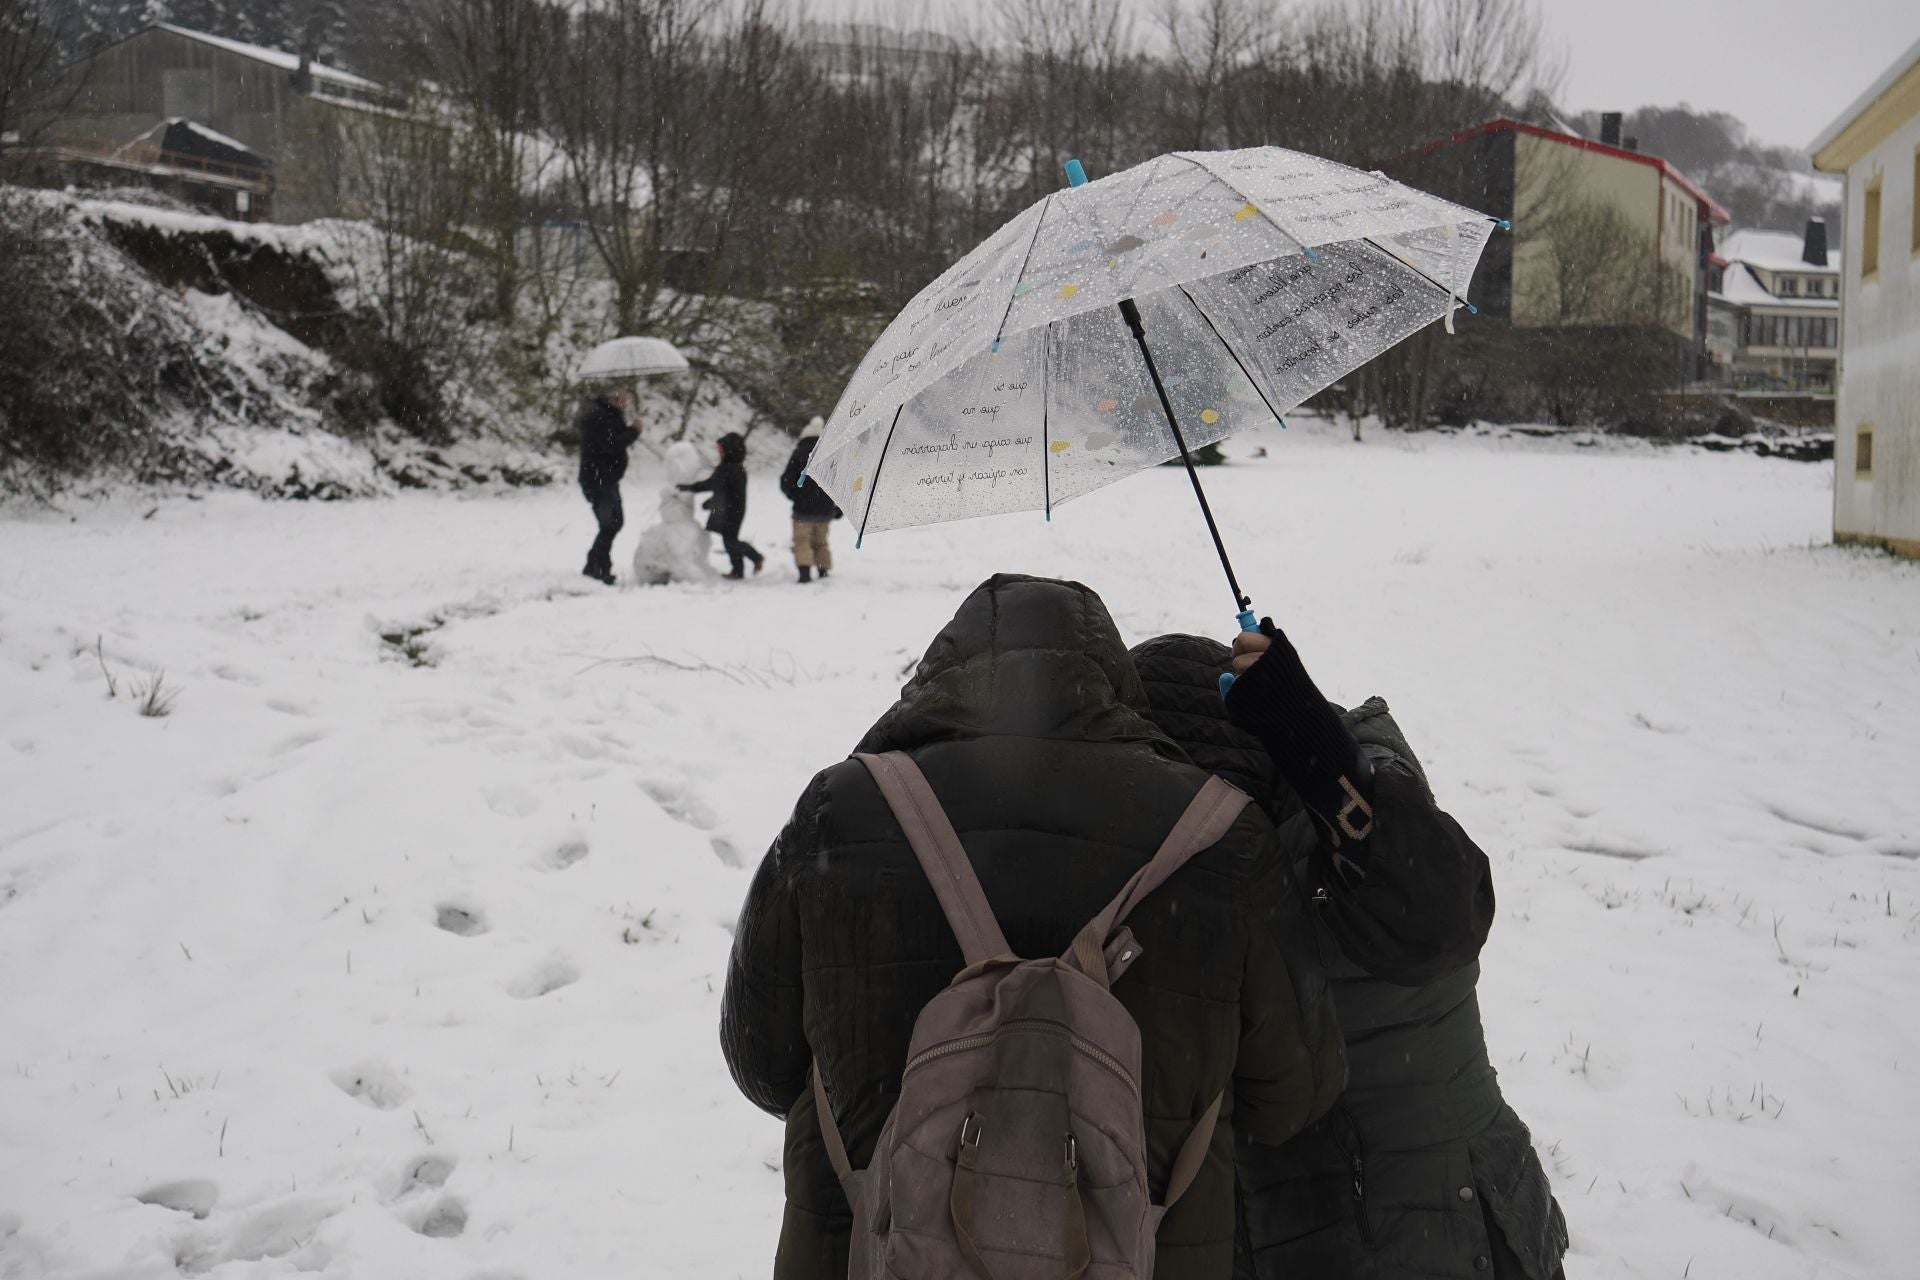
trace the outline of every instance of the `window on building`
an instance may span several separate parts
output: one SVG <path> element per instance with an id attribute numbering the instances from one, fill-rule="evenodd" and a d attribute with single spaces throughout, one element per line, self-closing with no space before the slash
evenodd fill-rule
<path id="1" fill-rule="evenodd" d="M 1798 292 L 1798 282 L 1796 278 L 1788 276 L 1776 277 L 1777 292 L 1782 296 L 1795 296 Z"/>
<path id="2" fill-rule="evenodd" d="M 1916 147 L 1913 159 L 1913 182 L 1910 199 L 1911 209 L 1911 253 L 1920 255 L 1920 147 Z"/>
<path id="3" fill-rule="evenodd" d="M 205 69 L 167 69 L 162 72 L 163 114 L 168 117 L 182 117 L 204 121 L 213 114 L 212 71 Z"/>
<path id="4" fill-rule="evenodd" d="M 1858 428 L 1856 433 L 1855 470 L 1857 476 L 1870 477 L 1872 473 L 1873 457 L 1873 429 L 1869 424 Z"/>
<path id="5" fill-rule="evenodd" d="M 1882 201 L 1881 197 L 1882 185 L 1881 179 L 1877 174 L 1869 183 L 1864 193 L 1861 259 L 1861 278 L 1865 280 L 1877 277 L 1879 261 Z"/>

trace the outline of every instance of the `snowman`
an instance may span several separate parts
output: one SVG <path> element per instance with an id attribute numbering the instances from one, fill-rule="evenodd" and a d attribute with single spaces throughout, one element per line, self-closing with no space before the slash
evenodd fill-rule
<path id="1" fill-rule="evenodd" d="M 675 486 L 700 480 L 707 470 L 693 444 L 680 440 L 666 449 L 664 461 L 669 483 L 659 491 L 659 520 L 641 533 L 633 559 L 633 582 L 644 585 L 659 585 L 671 582 L 708 582 L 718 578 L 710 559 L 710 535 L 694 511 L 698 494 L 682 492 Z"/>

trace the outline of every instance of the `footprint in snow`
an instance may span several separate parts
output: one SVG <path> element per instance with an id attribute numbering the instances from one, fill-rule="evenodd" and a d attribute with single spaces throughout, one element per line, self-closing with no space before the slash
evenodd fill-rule
<path id="1" fill-rule="evenodd" d="M 410 1090 L 399 1073 L 383 1063 L 370 1062 L 336 1070 L 329 1075 L 330 1080 L 343 1092 L 368 1106 L 382 1110 L 394 1109 L 404 1103 L 410 1095 Z"/>
<path id="2" fill-rule="evenodd" d="M 509 995 L 522 1000 L 538 998 L 577 982 L 581 976 L 577 967 L 563 957 L 553 957 L 506 984 L 505 989 Z"/>
<path id="3" fill-rule="evenodd" d="M 488 932 L 488 927 L 483 912 L 477 907 L 455 903 L 441 903 L 436 906 L 436 927 L 459 936 L 474 936 Z"/>
<path id="4" fill-rule="evenodd" d="M 409 1163 L 403 1172 L 396 1198 L 404 1198 L 423 1189 L 439 1189 L 446 1184 L 457 1163 L 453 1157 L 439 1154 L 426 1154 Z"/>
<path id="5" fill-rule="evenodd" d="M 448 1197 L 440 1200 L 427 1209 L 412 1226 L 419 1235 L 434 1238 L 450 1238 L 460 1236 L 466 1228 L 468 1217 L 464 1205 L 456 1198 Z"/>
<path id="6" fill-rule="evenodd" d="M 564 870 L 571 867 L 586 857 L 589 852 L 589 845 L 584 839 L 573 838 L 561 842 L 543 853 L 537 861 L 539 866 L 549 870 Z"/>
<path id="7" fill-rule="evenodd" d="M 183 1179 L 151 1186 L 134 1197 L 138 1202 L 190 1214 L 196 1219 L 205 1219 L 219 1200 L 218 1185 L 207 1179 Z"/>
<path id="8" fill-rule="evenodd" d="M 663 780 L 641 779 L 638 783 L 639 788 L 667 814 L 677 820 L 703 830 L 711 830 L 718 825 L 718 815 L 696 794 L 687 787 Z"/>

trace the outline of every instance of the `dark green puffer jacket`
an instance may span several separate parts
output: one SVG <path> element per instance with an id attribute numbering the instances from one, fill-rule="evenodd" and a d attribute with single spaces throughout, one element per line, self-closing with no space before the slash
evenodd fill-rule
<path id="1" fill-rule="evenodd" d="M 1358 936 L 1328 912 L 1341 889 L 1310 862 L 1298 869 L 1308 892 L 1327 884 L 1332 896 L 1317 903 L 1315 926 L 1347 1046 L 1349 1085 L 1332 1113 L 1280 1148 L 1244 1140 L 1239 1145 L 1243 1235 L 1236 1274 L 1266 1280 L 1327 1276 L 1380 1280 L 1496 1277 L 1500 1280 L 1551 1280 L 1568 1245 L 1566 1226 L 1523 1122 L 1504 1101 L 1488 1058 L 1476 996 L 1477 954 L 1493 915 L 1490 875 L 1484 856 L 1435 805 L 1423 771 L 1383 701 L 1374 698 L 1343 716 L 1376 770 L 1370 880 L 1392 879 L 1418 908 L 1404 923 L 1422 936 L 1411 953 L 1388 954 L 1384 967 L 1412 986 L 1383 981 L 1364 968 L 1379 937 Z M 1135 648 L 1135 662 L 1148 691 L 1151 718 L 1198 763 L 1249 791 L 1269 809 L 1284 833 L 1312 822 L 1256 738 L 1228 722 L 1216 686 L 1229 652 L 1218 641 L 1169 635 Z"/>
<path id="2" fill-rule="evenodd" d="M 907 750 L 919 764 L 954 824 L 1011 946 L 1024 957 L 1057 954 L 1150 856 L 1207 778 L 1144 719 L 1145 695 L 1100 599 L 1080 585 L 1001 576 L 975 591 L 932 645 L 900 699 L 859 744 L 862 751 Z M 739 923 L 722 1010 L 722 1049 L 745 1096 L 786 1120 L 786 1209 L 774 1273 L 781 1280 L 844 1280 L 850 1223 L 847 1203 L 823 1150 L 807 1072 L 817 1057 L 855 1167 L 864 1167 L 896 1098 L 917 1013 L 962 967 L 961 953 L 917 861 L 864 766 L 847 760 L 816 776 L 758 870 Z M 1235 1231 L 1233 1132 L 1281 1143 L 1326 1111 L 1345 1081 L 1336 1031 L 1289 858 L 1264 813 L 1251 804 L 1224 839 L 1186 864 L 1128 918 L 1142 953 L 1113 991 L 1141 1025 L 1150 1185 L 1158 1198 L 1178 1147 L 1212 1099 L 1227 1090 L 1221 1126 L 1200 1176 L 1160 1226 L 1156 1274 L 1163 1280 L 1224 1280 L 1231 1274 Z"/>

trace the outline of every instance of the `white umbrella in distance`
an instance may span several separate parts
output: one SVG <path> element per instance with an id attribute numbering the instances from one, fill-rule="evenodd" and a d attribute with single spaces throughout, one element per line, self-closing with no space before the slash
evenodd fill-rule
<path id="1" fill-rule="evenodd" d="M 576 382 L 622 380 L 682 372 L 689 368 L 688 360 L 670 343 L 663 339 L 637 336 L 623 336 L 602 343 L 589 352 L 574 373 Z"/>

